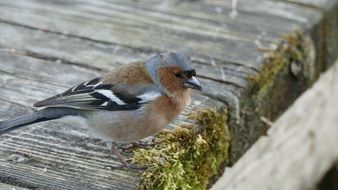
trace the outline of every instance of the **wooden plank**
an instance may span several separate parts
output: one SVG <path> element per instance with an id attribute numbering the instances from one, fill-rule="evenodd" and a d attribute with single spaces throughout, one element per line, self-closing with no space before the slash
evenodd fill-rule
<path id="1" fill-rule="evenodd" d="M 12 53 L 0 52 L 1 59 L 0 62 L 1 81 L 0 86 L 3 90 L 0 96 L 0 98 L 8 100 L 29 107 L 35 102 L 61 92 L 80 82 L 102 75 L 105 72 L 99 71 L 95 71 L 77 66 L 65 64 L 33 58 L 28 56 L 18 55 Z M 221 105 L 220 104 L 208 97 L 202 95 L 194 91 L 193 95 L 196 105 L 199 104 L 213 106 Z M 223 89 L 216 82 L 213 86 L 212 82 L 207 89 L 211 90 L 216 88 L 215 86 L 219 87 L 221 92 Z M 207 82 L 202 80 L 201 82 L 205 83 Z M 38 69 L 40 72 L 36 72 Z"/>
<path id="2" fill-rule="evenodd" d="M 336 2 L 336 0 L 280 0 L 282 1 L 291 2 L 289 3 L 294 3 L 306 6 L 310 6 L 324 10 L 329 10 Z"/>
<path id="3" fill-rule="evenodd" d="M 338 86 L 336 82 L 338 79 L 338 61 L 334 66 L 322 76 L 316 84 L 302 95 L 272 126 L 268 132 L 268 135 L 259 139 L 247 153 L 231 168 L 227 168 L 224 174 L 212 188 L 212 190 L 221 190 L 225 189 L 229 190 L 240 189 L 273 189 L 280 190 L 291 189 L 295 190 L 314 189 L 328 170 L 336 165 L 338 158 L 338 130 L 337 126 L 338 120 Z"/>
<path id="4" fill-rule="evenodd" d="M 0 183 L 0 188 L 3 190 L 28 190 L 25 188 L 23 188 L 10 185 L 2 183 Z"/>
<path id="5" fill-rule="evenodd" d="M 294 3 L 296 1 L 290 0 L 291 1 L 275 0 L 274 1 L 268 0 L 261 0 L 257 1 L 255 0 L 237 1 L 233 6 L 233 1 L 212 0 L 202 1 L 202 5 L 195 5 L 199 7 L 203 10 L 209 10 L 210 13 L 215 12 L 223 14 L 227 14 L 232 17 L 234 21 L 240 20 L 240 22 L 250 22 L 253 24 L 258 24 L 264 27 L 272 27 L 284 31 L 283 27 L 286 26 L 284 29 L 291 30 L 300 26 L 304 27 L 309 26 L 319 21 L 321 17 L 321 13 L 307 5 L 315 2 L 309 2 L 301 5 Z M 237 16 L 233 17 L 231 15 L 233 11 L 237 11 Z M 313 0 L 318 3 L 319 1 Z"/>
<path id="6" fill-rule="evenodd" d="M 1 78 L 2 82 L 0 83 L 1 87 L 12 93 L 24 93 L 28 99 L 22 100 L 20 96 L 6 96 L 13 98 L 12 102 L 26 103 L 31 106 L 36 101 L 40 100 L 61 92 L 80 82 L 102 75 L 107 72 L 101 71 L 96 71 L 91 69 L 87 69 L 80 66 L 73 65 L 50 61 L 43 60 L 8 52 L 0 52 L 1 58 L 0 63 L 0 72 L 3 73 Z M 208 85 L 205 85 L 207 90 L 214 90 L 214 93 L 221 93 L 226 87 L 220 83 L 208 81 Z M 204 100 L 211 99 L 195 93 L 193 95 L 200 98 L 201 100 L 206 99 Z M 208 80 L 202 79 L 202 84 L 206 84 Z M 31 88 L 33 90 L 26 92 L 27 88 Z M 6 90 L 1 96 L 5 98 Z M 23 89 L 17 88 L 18 85 L 24 87 Z M 215 85 L 220 89 L 216 90 Z M 230 90 L 231 86 L 227 89 Z M 28 94 L 33 93 L 31 96 Z M 38 69 L 40 72 L 36 72 Z"/>
<path id="7" fill-rule="evenodd" d="M 40 58 L 51 59 L 67 62 L 71 64 L 81 65 L 95 69 L 103 70 L 107 71 L 123 64 L 138 60 L 143 60 L 151 56 L 154 53 L 147 53 L 135 52 L 129 48 L 111 45 L 99 44 L 83 40 L 46 32 L 32 29 L 20 26 L 15 26 L 5 23 L 0 23 L 0 26 L 2 30 L 2 36 L 0 42 L 0 50 L 9 52 L 13 51 L 24 54 L 34 53 L 35 56 L 40 56 Z M 192 60 L 198 72 L 199 77 L 210 79 L 239 86 L 244 87 L 246 83 L 245 77 L 250 74 L 255 73 L 255 71 L 251 68 L 236 64 L 218 64 L 212 65 L 211 63 L 199 64 L 198 60 Z M 16 38 L 11 37 L 15 34 Z"/>
<path id="8" fill-rule="evenodd" d="M 42 127 L 35 130 L 31 129 L 28 133 L 24 129 L 18 136 L 14 134 L 6 135 L 4 140 L 2 140 L 1 151 L 1 175 L 7 179 L 7 182 L 14 182 L 26 187 L 34 188 L 41 187 L 47 189 L 81 189 L 128 188 L 132 188 L 137 181 L 135 174 L 124 172 L 114 172 L 104 168 L 105 165 L 117 164 L 119 162 L 109 157 L 109 151 L 106 151 L 101 143 L 93 142 L 92 138 L 89 143 L 88 137 L 78 135 L 79 140 L 74 136 L 67 135 L 66 130 L 72 132 L 73 130 L 68 125 L 64 128 L 57 128 L 50 124 L 47 129 Z M 86 146 L 79 147 L 73 140 L 82 141 Z"/>
<path id="9" fill-rule="evenodd" d="M 223 23 L 202 20 L 198 17 L 186 17 L 182 18 L 166 12 L 172 10 L 181 11 L 181 15 L 186 14 L 185 7 L 177 10 L 175 5 L 169 5 L 164 11 L 152 12 L 160 5 L 155 2 L 139 2 L 129 1 L 129 4 L 124 5 L 116 2 L 110 3 L 96 0 L 94 4 L 87 1 L 54 1 L 29 1 L 2 1 L 0 17 L 3 20 L 9 21 L 39 28 L 82 37 L 126 46 L 131 46 L 138 49 L 149 49 L 164 51 L 175 49 L 190 55 L 215 58 L 227 61 L 240 63 L 257 68 L 258 64 L 251 61 L 256 60 L 260 53 L 252 50 L 258 46 L 253 42 L 263 34 L 264 34 L 260 41 L 264 44 L 275 42 L 281 34 L 301 27 L 301 25 L 294 25 L 288 28 L 289 24 L 297 24 L 286 19 L 283 23 L 276 23 L 277 17 L 273 17 L 265 16 L 266 19 L 276 18 L 272 20 L 260 20 L 260 23 L 265 23 L 264 28 L 249 18 L 256 18 L 251 15 L 245 18 L 247 24 L 235 21 L 230 18 L 222 16 Z M 311 10 L 307 12 L 300 8 L 295 10 L 301 14 L 305 12 L 302 18 L 305 18 L 310 13 L 318 19 L 320 15 L 319 11 Z M 234 54 L 228 54 L 223 52 L 233 52 L 241 48 L 241 52 Z M 215 13 L 212 15 L 203 15 L 211 20 L 215 18 Z M 303 19 L 303 23 L 311 25 L 312 21 Z M 273 25 L 278 28 L 269 30 L 269 25 Z M 278 19 L 281 20 L 285 16 L 284 11 Z M 276 9 L 282 10 L 284 3 Z M 50 16 L 39 16 L 47 13 Z M 297 19 L 297 16 L 288 16 Z M 247 31 L 244 35 L 241 31 Z M 246 37 L 249 33 L 252 37 Z M 190 10 L 194 11 L 193 5 Z M 56 19 L 60 22 L 55 23 Z M 150 10 L 149 7 L 155 7 Z M 100 28 L 99 33 L 97 28 Z"/>
<path id="10" fill-rule="evenodd" d="M 20 14 L 22 18 L 16 17 L 20 20 L 22 19 L 32 23 L 31 25 L 53 31 L 59 31 L 63 33 L 69 33 L 84 37 L 88 37 L 96 40 L 132 46 L 141 49 L 150 48 L 154 50 L 165 51 L 165 49 L 171 49 L 184 50 L 186 54 L 190 50 L 196 52 L 205 52 L 209 47 L 213 46 L 219 52 L 214 52 L 220 56 L 209 55 L 213 57 L 220 58 L 224 51 L 229 51 L 228 47 L 235 47 L 239 48 L 248 47 L 254 48 L 256 44 L 245 42 L 236 42 L 228 40 L 222 40 L 222 43 L 216 42 L 217 38 L 205 36 L 194 36 L 192 33 L 190 38 L 186 39 L 182 36 L 173 34 L 165 29 L 150 27 L 153 30 L 148 30 L 135 21 L 134 25 L 130 24 L 129 25 L 119 23 L 123 20 L 128 20 L 128 18 L 119 18 L 115 20 L 111 20 L 115 15 L 108 16 L 91 14 L 87 11 L 82 11 L 74 12 L 74 10 L 55 7 L 51 8 L 51 6 L 35 3 L 36 7 L 29 6 L 29 8 L 37 12 L 42 11 L 51 15 L 50 17 L 38 17 L 30 12 L 24 10 Z M 3 20 L 8 20 L 9 13 L 17 12 L 24 7 L 35 4 L 32 2 L 27 2 L 27 5 L 22 1 L 23 7 L 13 8 L 13 5 L 6 7 L 1 7 L 3 14 L 4 12 Z M 54 20 L 64 20 L 65 22 L 58 24 L 56 28 L 45 24 L 53 21 Z M 243 53 L 248 53 L 248 56 L 257 57 L 253 52 L 245 52 L 244 48 Z M 96 27 L 102 29 L 98 35 Z M 183 39 L 185 40 L 185 44 L 179 44 Z M 238 55 L 229 55 L 230 58 Z M 78 13 L 78 15 L 74 15 L 74 13 Z M 85 24 L 82 22 L 86 20 Z M 18 5 L 22 4 L 14 3 Z M 98 10 L 99 12 L 103 10 Z"/>

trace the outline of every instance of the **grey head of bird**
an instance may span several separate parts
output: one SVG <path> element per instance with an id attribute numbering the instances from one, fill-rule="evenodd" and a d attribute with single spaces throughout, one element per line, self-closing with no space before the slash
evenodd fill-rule
<path id="1" fill-rule="evenodd" d="M 198 90 L 202 90 L 202 86 L 196 78 L 196 71 L 191 63 L 187 57 L 180 53 L 174 52 L 169 52 L 167 53 L 161 53 L 154 56 L 149 59 L 145 62 L 147 71 L 148 71 L 150 76 L 155 84 L 162 88 L 164 91 L 169 90 L 168 88 L 182 89 L 182 90 L 190 88 Z"/>

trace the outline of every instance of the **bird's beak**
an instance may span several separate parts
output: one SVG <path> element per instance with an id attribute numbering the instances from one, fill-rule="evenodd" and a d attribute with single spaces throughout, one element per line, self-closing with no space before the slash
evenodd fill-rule
<path id="1" fill-rule="evenodd" d="M 202 90 L 202 87 L 199 81 L 193 76 L 190 78 L 186 81 L 185 81 L 183 85 L 188 88 L 199 90 Z"/>

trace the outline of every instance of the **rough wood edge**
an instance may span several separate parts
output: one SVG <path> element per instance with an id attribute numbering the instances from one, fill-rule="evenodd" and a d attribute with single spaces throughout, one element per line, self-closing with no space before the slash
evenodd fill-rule
<path id="1" fill-rule="evenodd" d="M 224 174 L 212 188 L 212 190 L 231 189 L 290 189 L 297 190 L 314 188 L 327 171 L 338 161 L 338 150 L 336 146 L 338 143 L 338 109 L 336 109 L 338 101 L 338 85 L 334 82 L 338 80 L 338 61 L 334 66 L 321 77 L 315 85 L 301 96 L 276 122 L 269 130 L 267 136 L 261 137 L 245 155 L 231 168 L 227 168 Z"/>
<path id="2" fill-rule="evenodd" d="M 10 185 L 2 183 L 0 183 L 0 189 L 3 190 L 28 190 L 28 189 L 20 187 Z"/>

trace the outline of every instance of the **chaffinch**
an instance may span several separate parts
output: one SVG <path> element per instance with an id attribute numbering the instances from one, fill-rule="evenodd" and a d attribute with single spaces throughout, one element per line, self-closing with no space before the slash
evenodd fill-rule
<path id="1" fill-rule="evenodd" d="M 132 165 L 127 163 L 121 156 L 112 142 L 121 143 L 128 143 L 140 140 L 156 133 L 164 128 L 184 110 L 189 104 L 191 100 L 190 89 L 202 90 L 201 85 L 195 77 L 196 73 L 188 59 L 181 54 L 174 52 L 158 54 L 143 62 L 134 62 L 120 67 L 101 78 L 95 78 L 77 85 L 62 93 L 34 104 L 35 107 L 44 107 L 44 108 L 31 114 L 26 115 L 10 120 L 0 122 L 0 135 L 25 126 L 40 122 L 57 119 L 62 119 L 67 122 L 76 122 L 87 127 L 92 134 L 106 142 L 112 153 L 117 156 L 123 167 L 132 168 Z"/>

